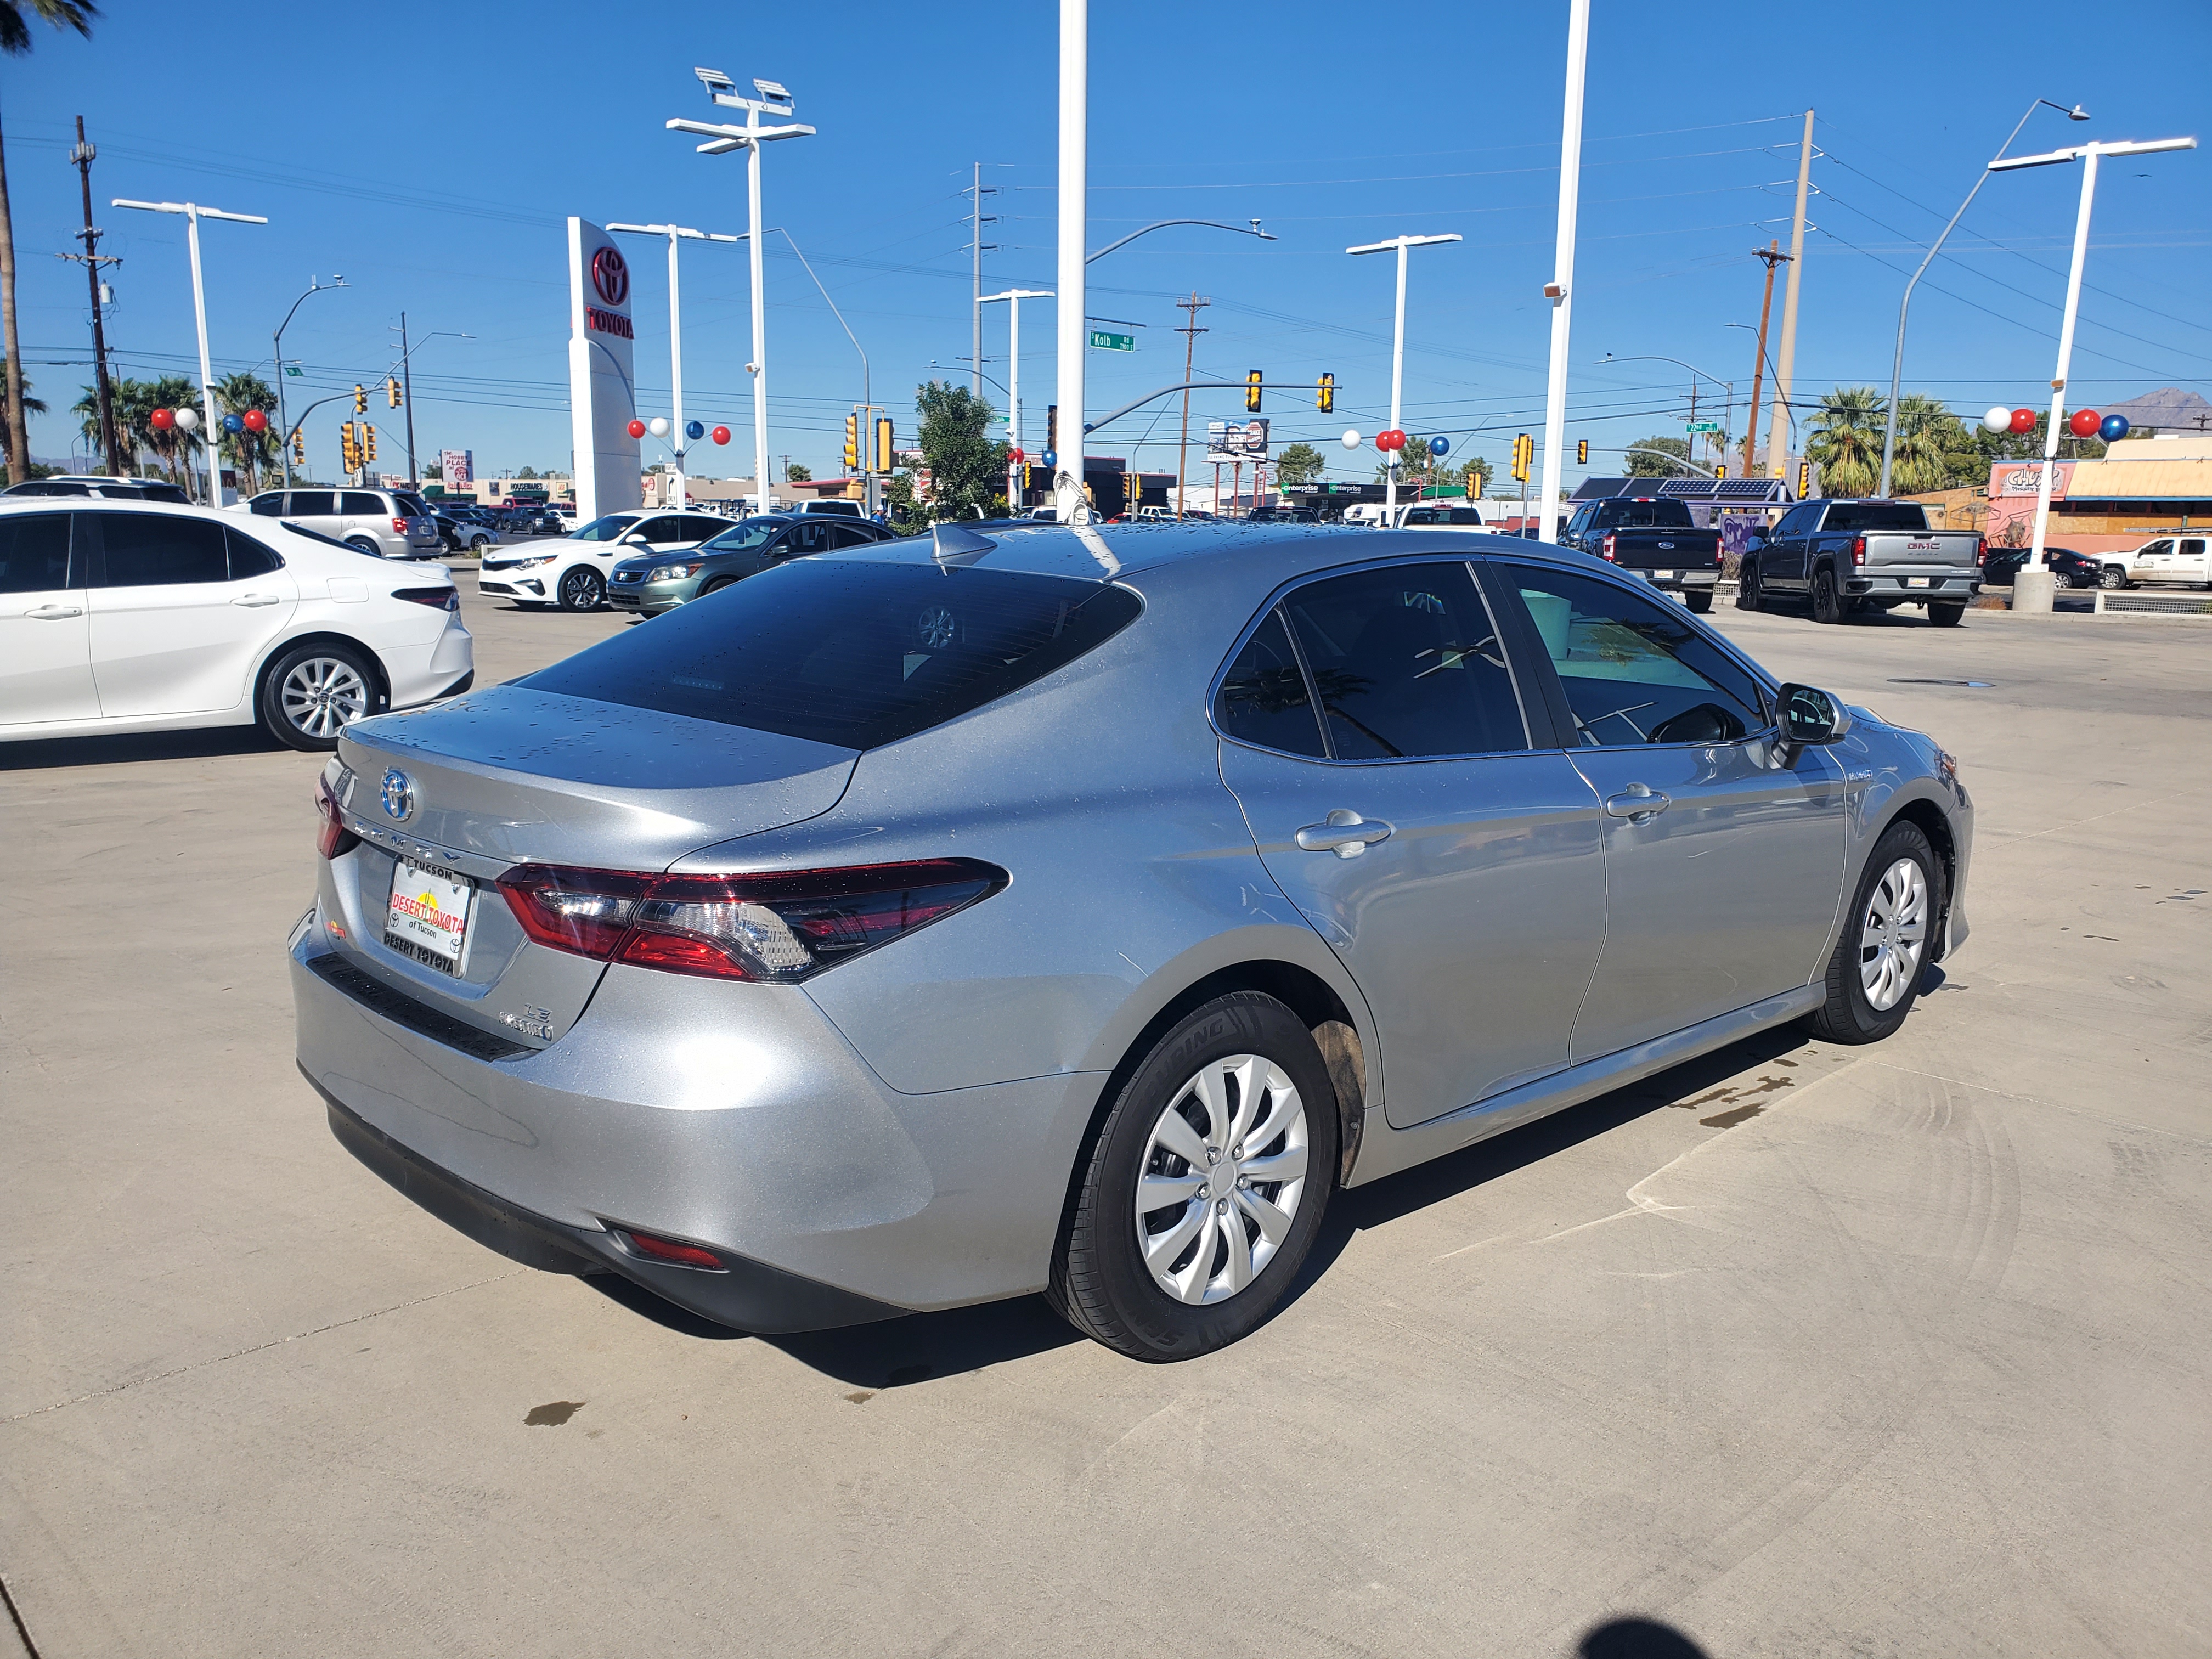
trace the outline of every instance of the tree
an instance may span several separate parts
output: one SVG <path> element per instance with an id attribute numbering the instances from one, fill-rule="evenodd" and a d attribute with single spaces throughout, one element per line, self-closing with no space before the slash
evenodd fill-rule
<path id="1" fill-rule="evenodd" d="M 23 482 L 27 476 L 29 447 L 15 301 L 15 259 L 5 171 L 4 142 L 0 140 L 0 355 L 5 356 L 5 447 L 10 483 Z M 28 0 L 28 10 L 57 28 L 71 27 L 88 38 L 90 20 L 99 14 L 94 0 Z M 33 45 L 21 0 L 0 0 L 0 52 L 16 57 L 26 55 Z"/>
<path id="2" fill-rule="evenodd" d="M 812 477 L 811 468 L 806 464 L 786 462 L 786 481 L 789 483 L 809 482 Z"/>
<path id="3" fill-rule="evenodd" d="M 536 480 L 539 476 L 534 467 L 525 465 L 515 476 L 518 481 L 529 480 Z"/>
<path id="4" fill-rule="evenodd" d="M 441 460 L 428 461 L 422 468 L 423 479 L 443 482 L 443 468 Z"/>
<path id="5" fill-rule="evenodd" d="M 194 407 L 198 400 L 194 383 L 183 376 L 165 376 L 152 382 L 125 378 L 111 382 L 111 398 L 117 428 L 127 451 L 125 459 L 135 473 L 139 453 L 150 450 L 173 481 L 184 482 L 180 469 L 200 439 L 198 434 L 187 434 L 173 425 L 165 430 L 155 428 L 150 418 L 156 409 Z M 97 441 L 97 394 L 89 388 L 71 410 L 80 416 L 83 434 Z"/>
<path id="6" fill-rule="evenodd" d="M 1888 401 L 1874 386 L 1838 387 L 1822 397 L 1812 418 L 1806 453 L 1820 465 L 1823 491 L 1831 495 L 1859 496 L 1871 495 L 1878 483 Z"/>
<path id="7" fill-rule="evenodd" d="M 1277 478 L 1284 486 L 1310 483 L 1320 477 L 1326 469 L 1326 459 L 1320 451 L 1308 444 L 1298 442 L 1286 446 L 1277 457 L 1274 464 Z"/>
<path id="8" fill-rule="evenodd" d="M 899 471 L 891 476 L 885 486 L 884 495 L 885 510 L 893 527 L 902 534 L 919 533 L 928 523 L 927 510 L 915 501 L 915 478 L 910 471 Z"/>
<path id="9" fill-rule="evenodd" d="M 1008 446 L 990 441 L 987 434 L 995 416 L 991 404 L 968 389 L 933 380 L 917 389 L 916 407 L 920 420 L 919 447 L 930 473 L 933 516 L 938 519 L 984 517 L 1004 489 Z"/>
<path id="10" fill-rule="evenodd" d="M 1660 434 L 1638 439 L 1627 455 L 1627 472 L 1631 477 L 1681 477 L 1696 476 L 1689 466 L 1680 464 L 1689 460 L 1692 447 L 1686 440 Z"/>
<path id="11" fill-rule="evenodd" d="M 1897 409 L 1897 428 L 1892 469 L 1892 491 L 1899 496 L 1926 493 L 1986 479 L 1987 470 L 1962 422 L 1939 400 L 1920 393 L 1901 394 Z"/>
<path id="12" fill-rule="evenodd" d="M 276 451 L 283 436 L 274 429 L 277 403 L 274 392 L 264 380 L 251 372 L 238 372 L 223 377 L 215 384 L 216 394 L 227 412 L 242 415 L 250 410 L 260 410 L 270 418 L 270 426 L 259 433 L 248 429 L 221 434 L 220 453 L 236 468 L 244 495 L 259 493 L 264 468 L 281 475 Z"/>
<path id="13" fill-rule="evenodd" d="M 48 411 L 44 402 L 30 395 L 30 383 L 27 376 L 16 382 L 10 366 L 9 380 L 19 386 L 21 404 L 25 412 L 43 414 Z M 13 461 L 18 452 L 10 434 L 11 429 L 0 431 L 0 461 L 9 465 L 13 478 Z"/>

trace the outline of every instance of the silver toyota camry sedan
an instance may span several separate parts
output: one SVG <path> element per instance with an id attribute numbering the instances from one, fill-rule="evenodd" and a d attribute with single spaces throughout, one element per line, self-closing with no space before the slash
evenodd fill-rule
<path id="1" fill-rule="evenodd" d="M 1310 528 L 1131 526 L 949 532 L 782 565 L 515 682 L 349 726 L 320 781 L 319 890 L 289 938 L 300 1063 L 341 1143 L 403 1193 L 495 1249 L 553 1271 L 613 1271 L 714 1322 L 760 1332 L 815 1328 L 1042 1291 L 1083 1332 L 1140 1360 L 1186 1358 L 1241 1338 L 1282 1303 L 1336 1189 L 1379 1179 L 1788 1020 L 1850 1044 L 1897 1030 L 1935 960 L 1962 940 L 1972 809 L 1952 759 L 1930 738 L 1768 675 L 1696 617 L 1601 561 L 1514 538 Z"/>

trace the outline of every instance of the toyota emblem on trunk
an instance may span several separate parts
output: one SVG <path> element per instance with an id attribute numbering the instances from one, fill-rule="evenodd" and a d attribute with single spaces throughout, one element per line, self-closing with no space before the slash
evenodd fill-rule
<path id="1" fill-rule="evenodd" d="M 395 769 L 386 771 L 381 781 L 380 797 L 382 806 L 388 816 L 396 821 L 404 821 L 411 816 L 415 806 L 414 789 L 410 780 L 403 771 Z"/>

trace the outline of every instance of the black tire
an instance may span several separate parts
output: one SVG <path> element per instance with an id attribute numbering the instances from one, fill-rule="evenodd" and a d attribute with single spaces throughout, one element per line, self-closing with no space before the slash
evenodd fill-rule
<path id="1" fill-rule="evenodd" d="M 1927 610 L 1930 623 L 1935 626 L 1948 628 L 1959 626 L 1967 608 L 1964 602 L 1929 603 Z"/>
<path id="2" fill-rule="evenodd" d="M 1701 615 L 1709 614 L 1713 609 L 1714 595 L 1711 591 L 1694 591 L 1686 592 L 1685 599 L 1687 609 L 1693 613 Z"/>
<path id="3" fill-rule="evenodd" d="M 1736 600 L 1737 609 L 1757 612 L 1763 608 L 1763 595 L 1756 566 L 1747 564 L 1740 568 L 1738 593 Z"/>
<path id="4" fill-rule="evenodd" d="M 480 553 L 486 548 L 492 544 L 490 537 L 480 533 L 471 538 L 468 543 L 468 550 Z"/>
<path id="5" fill-rule="evenodd" d="M 374 540 L 367 538 L 347 538 L 346 545 L 368 556 L 380 558 L 384 556 L 381 546 Z"/>
<path id="6" fill-rule="evenodd" d="M 571 611 L 586 611 L 599 609 L 605 599 L 605 584 L 598 572 L 586 566 L 575 566 L 562 575 L 557 592 L 557 601 L 561 609 Z"/>
<path id="7" fill-rule="evenodd" d="M 1255 992 L 1237 992 L 1211 1000 L 1178 1023 L 1153 1047 L 1115 1099 L 1077 1176 L 1070 1217 L 1047 1291 L 1052 1304 L 1080 1331 L 1126 1356 L 1156 1364 L 1190 1358 L 1236 1342 L 1275 1312 L 1311 1248 L 1335 1183 L 1339 1136 L 1338 1105 L 1328 1070 L 1305 1025 L 1281 1001 Z M 1186 1087 L 1206 1066 L 1242 1054 L 1260 1056 L 1281 1070 L 1298 1095 L 1306 1136 L 1304 1175 L 1288 1228 L 1248 1284 L 1218 1300 L 1194 1304 L 1176 1298 L 1156 1281 L 1138 1243 L 1137 1186 L 1149 1159 L 1160 1164 L 1149 1172 L 1172 1180 L 1214 1177 L 1153 1144 L 1155 1131 L 1173 1111 L 1204 1111 Z M 1188 1271 L 1212 1278 L 1229 1271 L 1230 1237 L 1212 1231 L 1201 1194 L 1183 1202 L 1184 1218 L 1195 1209 L 1200 1230 L 1186 1249 Z M 1217 1214 L 1232 1217 L 1249 1253 L 1262 1234 L 1236 1194 L 1241 1185 L 1214 1201 Z M 1235 1177 L 1237 1147 L 1210 1149 L 1230 1156 L 1214 1165 L 1222 1184 Z M 1261 1182 L 1255 1197 L 1280 1198 L 1289 1184 Z M 1252 1151 L 1249 1163 L 1283 1149 L 1279 1137 Z M 1162 1222 L 1152 1236 L 1163 1237 L 1182 1225 Z M 1150 1218 L 1158 1221 L 1178 1207 L 1172 1202 Z"/>
<path id="8" fill-rule="evenodd" d="M 2119 590 L 2128 587 L 2128 580 L 2124 569 L 2119 567 L 2108 566 L 2102 567 L 2097 586 L 2106 590 Z"/>
<path id="9" fill-rule="evenodd" d="M 1893 823 L 1878 841 L 1856 887 L 1854 901 L 1826 973 L 1826 1001 L 1804 1021 L 1814 1035 L 1826 1041 L 1855 1045 L 1882 1041 L 1900 1028 L 1913 1006 L 1941 939 L 1939 931 L 1948 910 L 1946 873 L 1923 830 L 1908 821 Z M 1869 996 L 1861 970 L 1869 949 L 1866 941 L 1869 915 L 1878 889 L 1893 866 L 1905 859 L 1918 863 L 1926 900 L 1922 940 L 1909 981 L 1891 1007 L 1877 1010 Z"/>
<path id="10" fill-rule="evenodd" d="M 353 720 L 379 712 L 384 702 L 374 659 L 359 647 L 332 642 L 312 642 L 291 648 L 276 659 L 263 678 L 259 700 L 260 723 L 272 737 L 293 748 L 309 752 L 325 752 L 336 748 L 338 732 Z"/>
<path id="11" fill-rule="evenodd" d="M 1839 624 L 1844 620 L 1847 611 L 1832 568 L 1823 568 L 1814 573 L 1812 583 L 1812 605 L 1814 621 L 1824 624 Z"/>
<path id="12" fill-rule="evenodd" d="M 699 590 L 695 596 L 695 599 L 702 599 L 733 585 L 738 579 L 734 577 L 726 577 L 714 580 Z"/>

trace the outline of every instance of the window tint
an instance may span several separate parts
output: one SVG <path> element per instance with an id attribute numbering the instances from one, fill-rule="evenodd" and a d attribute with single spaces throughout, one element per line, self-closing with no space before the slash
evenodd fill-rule
<path id="1" fill-rule="evenodd" d="M 839 544 L 835 526 L 819 519 L 804 520 L 796 526 L 784 550 L 787 556 L 796 556 L 827 551 Z"/>
<path id="2" fill-rule="evenodd" d="M 1796 507 L 1785 513 L 1771 533 L 1772 538 L 1780 539 L 1792 537 L 1803 533 L 1820 508 L 1818 505 Z"/>
<path id="3" fill-rule="evenodd" d="M 233 580 L 269 574 L 283 568 L 283 560 L 268 548 L 236 530 L 226 527 L 228 577 Z"/>
<path id="4" fill-rule="evenodd" d="M 1215 702 L 1218 727 L 1227 736 L 1249 744 L 1322 758 L 1326 751 L 1303 671 L 1297 664 L 1279 611 L 1275 611 L 1255 630 L 1229 669 Z"/>
<path id="5" fill-rule="evenodd" d="M 337 511 L 335 493 L 328 490 L 295 490 L 289 495 L 289 513 L 295 516 L 327 516 L 334 514 Z"/>
<path id="6" fill-rule="evenodd" d="M 538 690 L 771 732 L 855 749 L 871 749 L 921 732 L 1020 689 L 1096 647 L 1135 618 L 1142 606 L 1127 590 L 1085 580 L 976 568 L 830 559 L 777 565 L 700 604 L 685 605 L 518 682 Z"/>
<path id="7" fill-rule="evenodd" d="M 285 510 L 285 495 L 283 491 L 265 492 L 252 498 L 249 504 L 251 514 L 262 516 L 281 517 Z"/>
<path id="8" fill-rule="evenodd" d="M 96 514 L 105 552 L 105 586 L 111 587 L 219 583 L 228 580 L 224 526 L 217 522 L 170 515 L 132 512 Z"/>
<path id="9" fill-rule="evenodd" d="M 1693 528 L 1693 519 L 1686 505 L 1677 500 L 1612 501 L 1601 505 L 1593 527 L 1602 529 L 1631 528 Z"/>
<path id="10" fill-rule="evenodd" d="M 643 540 L 649 543 L 676 542 L 689 539 L 684 532 L 681 520 L 676 515 L 663 514 L 653 517 L 636 527 L 635 533 Z"/>
<path id="11" fill-rule="evenodd" d="M 712 516 L 696 514 L 687 514 L 681 517 L 681 540 L 702 540 L 712 537 L 728 527 L 726 521 Z"/>
<path id="12" fill-rule="evenodd" d="M 1926 531 L 1927 525 L 1924 509 L 1918 503 L 1874 501 L 1838 503 L 1831 507 L 1821 526 L 1824 531 L 1852 533 L 1888 531 Z"/>
<path id="13" fill-rule="evenodd" d="M 2179 551 L 2180 557 L 2200 558 L 2205 556 L 2206 542 L 2202 538 L 2187 538 L 2179 542 Z"/>
<path id="14" fill-rule="evenodd" d="M 346 516 L 361 517 L 380 517 L 392 516 L 392 510 L 386 506 L 383 498 L 374 494 L 361 491 L 347 491 L 343 494 L 341 510 Z"/>
<path id="15" fill-rule="evenodd" d="M 721 532 L 704 545 L 703 550 L 717 552 L 742 550 L 759 550 L 793 521 L 781 517 L 757 516 Z"/>
<path id="16" fill-rule="evenodd" d="M 0 592 L 23 593 L 69 587 L 70 515 L 65 512 L 0 514 Z"/>
<path id="17" fill-rule="evenodd" d="M 1683 611 L 1597 579 L 1540 568 L 1516 565 L 1509 570 L 1559 679 L 1583 744 L 1606 746 L 1652 743 L 1720 743 L 1740 738 L 1765 725 L 1758 682 L 1695 629 Z"/>
<path id="18" fill-rule="evenodd" d="M 1526 749 L 1527 738 L 1500 644 L 1466 564 L 1457 562 L 1387 567 L 1319 581 L 1294 592 L 1283 604 L 1322 703 L 1331 753 L 1339 760 L 1455 755 Z"/>
<path id="19" fill-rule="evenodd" d="M 2172 540 L 2155 540 L 2143 545 L 2138 551 L 2136 556 L 2170 555 L 2173 550 L 2174 544 Z"/>
<path id="20" fill-rule="evenodd" d="M 408 516 L 421 517 L 431 516 L 431 510 L 425 501 L 417 495 L 398 492 L 394 497 Z"/>

